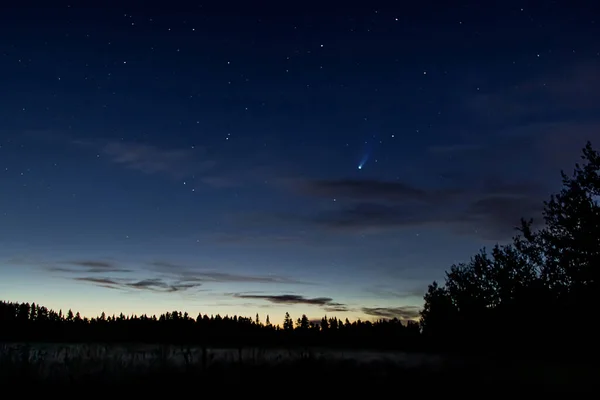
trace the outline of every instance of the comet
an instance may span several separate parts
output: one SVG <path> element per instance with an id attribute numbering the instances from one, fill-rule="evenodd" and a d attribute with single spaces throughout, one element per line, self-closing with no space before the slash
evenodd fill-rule
<path id="1" fill-rule="evenodd" d="M 358 166 L 358 170 L 362 170 L 364 166 L 368 160 L 369 159 L 369 155 L 370 154 L 366 153 L 361 160 Z"/>

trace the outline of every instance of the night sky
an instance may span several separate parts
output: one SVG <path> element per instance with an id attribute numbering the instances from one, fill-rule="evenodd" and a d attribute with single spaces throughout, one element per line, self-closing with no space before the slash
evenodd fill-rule
<path id="1" fill-rule="evenodd" d="M 310 319 L 336 315 L 342 318 L 416 317 L 428 284 L 456 262 L 466 261 L 481 247 L 509 241 L 520 217 L 539 217 L 543 200 L 560 187 L 560 169 L 571 170 L 587 140 L 600 143 L 600 10 L 591 1 L 403 2 L 342 7 L 343 3 L 270 7 L 228 2 L 200 5 L 195 2 L 104 2 L 55 1 L 0 8 L 0 298 L 80 311 L 83 315 L 160 313 L 175 310 L 209 314 L 268 315 L 278 324 L 287 310 L 295 319 L 305 312 Z"/>

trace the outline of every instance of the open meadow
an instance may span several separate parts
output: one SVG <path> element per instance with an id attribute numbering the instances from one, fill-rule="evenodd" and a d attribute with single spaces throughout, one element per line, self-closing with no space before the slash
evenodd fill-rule
<path id="1" fill-rule="evenodd" d="M 546 363 L 496 363 L 480 360 L 401 352 L 349 351 L 322 349 L 289 349 L 255 348 L 225 349 L 188 346 L 133 344 L 0 344 L 0 379 L 7 382 L 23 381 L 30 385 L 46 386 L 67 385 L 136 386 L 139 390 L 166 387 L 182 389 L 190 382 L 208 382 L 215 384 L 249 385 L 262 382 L 274 385 L 303 383 L 320 386 L 334 383 L 347 390 L 353 387 L 383 388 L 392 385 L 408 388 L 421 387 L 430 392 L 447 389 L 449 384 L 463 392 L 476 391 L 485 386 L 502 390 L 511 388 L 537 391 L 590 390 L 599 369 L 559 366 Z"/>

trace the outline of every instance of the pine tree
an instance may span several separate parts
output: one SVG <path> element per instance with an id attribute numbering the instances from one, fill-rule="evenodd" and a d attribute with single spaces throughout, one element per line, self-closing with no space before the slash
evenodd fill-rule
<path id="1" fill-rule="evenodd" d="M 283 329 L 289 331 L 293 330 L 294 326 L 293 325 L 293 321 L 288 312 L 287 311 L 284 318 Z"/>

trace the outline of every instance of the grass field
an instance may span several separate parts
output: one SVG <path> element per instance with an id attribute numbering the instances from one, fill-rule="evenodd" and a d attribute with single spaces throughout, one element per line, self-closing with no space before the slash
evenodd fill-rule
<path id="1" fill-rule="evenodd" d="M 21 382 L 29 388 L 47 386 L 56 387 L 75 386 L 94 387 L 98 389 L 120 386 L 134 387 L 137 391 L 156 390 L 185 391 L 194 385 L 207 384 L 234 390 L 258 385 L 265 388 L 282 386 L 332 387 L 336 390 L 383 390 L 390 387 L 403 390 L 420 390 L 423 394 L 446 391 L 472 392 L 483 394 L 480 390 L 497 391 L 512 390 L 545 393 L 584 391 L 592 390 L 599 373 L 598 368 L 530 362 L 499 363 L 488 360 L 462 359 L 420 354 L 392 352 L 345 351 L 321 349 L 204 349 L 199 347 L 156 345 L 46 344 L 2 344 L 0 348 L 0 380 L 14 384 Z"/>

